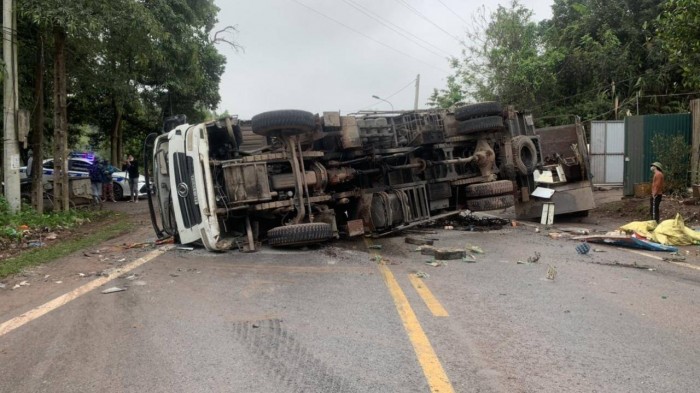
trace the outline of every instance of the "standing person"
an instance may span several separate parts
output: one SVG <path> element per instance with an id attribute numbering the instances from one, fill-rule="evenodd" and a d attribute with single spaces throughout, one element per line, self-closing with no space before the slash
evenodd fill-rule
<path id="1" fill-rule="evenodd" d="M 653 175 L 651 191 L 651 202 L 650 200 L 651 215 L 652 219 L 658 223 L 660 220 L 660 205 L 664 188 L 664 179 L 663 168 L 662 164 L 658 162 L 654 162 L 651 166 L 651 170 Z"/>
<path id="2" fill-rule="evenodd" d="M 122 168 L 122 170 L 127 172 L 128 183 L 130 188 L 131 198 L 130 202 L 138 203 L 138 182 L 139 174 L 138 163 L 131 154 L 129 155 L 125 163 Z"/>
<path id="3" fill-rule="evenodd" d="M 116 202 L 114 195 L 113 182 L 112 178 L 112 174 L 118 170 L 110 164 L 108 160 L 104 159 L 102 162 L 103 168 L 103 202 L 109 201 Z"/>
<path id="4" fill-rule="evenodd" d="M 100 164 L 99 160 L 96 159 L 89 168 L 89 178 L 90 176 L 92 195 L 94 204 L 101 206 L 102 201 L 101 197 L 102 193 L 103 171 L 102 165 Z"/>

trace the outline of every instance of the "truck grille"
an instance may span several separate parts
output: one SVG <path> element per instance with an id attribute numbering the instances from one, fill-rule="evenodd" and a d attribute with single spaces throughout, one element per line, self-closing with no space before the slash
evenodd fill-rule
<path id="1" fill-rule="evenodd" d="M 201 213 L 198 204 L 196 186 L 194 180 L 194 170 L 193 159 L 184 153 L 174 153 L 174 165 L 176 185 L 176 189 L 180 206 L 182 218 L 186 228 L 190 228 L 202 222 Z"/>

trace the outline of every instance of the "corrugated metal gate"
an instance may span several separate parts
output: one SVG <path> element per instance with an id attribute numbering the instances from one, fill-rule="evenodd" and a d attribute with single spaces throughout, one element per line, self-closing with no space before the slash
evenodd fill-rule
<path id="1" fill-rule="evenodd" d="M 590 138 L 590 156 L 592 180 L 595 185 L 622 185 L 624 178 L 625 129 L 624 121 L 591 121 Z"/>
<path id="2" fill-rule="evenodd" d="M 690 147 L 692 136 L 692 121 L 690 112 L 685 114 L 634 116 L 625 118 L 625 155 L 624 184 L 623 191 L 624 195 L 629 196 L 634 194 L 634 185 L 638 183 L 649 182 L 651 178 L 650 165 L 657 159 L 653 155 L 651 141 L 654 135 L 661 134 L 669 136 L 678 135 L 683 135 Z"/>

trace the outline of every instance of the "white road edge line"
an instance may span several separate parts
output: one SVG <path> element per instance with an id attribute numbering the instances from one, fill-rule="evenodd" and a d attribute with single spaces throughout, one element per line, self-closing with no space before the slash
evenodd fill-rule
<path id="1" fill-rule="evenodd" d="M 58 308 L 112 280 L 148 262 L 161 255 L 172 248 L 174 246 L 163 246 L 130 263 L 119 268 L 107 276 L 98 278 L 25 313 L 0 324 L 0 337 Z"/>

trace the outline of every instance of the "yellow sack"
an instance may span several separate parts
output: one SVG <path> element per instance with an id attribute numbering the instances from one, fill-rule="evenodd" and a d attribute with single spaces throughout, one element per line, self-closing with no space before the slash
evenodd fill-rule
<path id="1" fill-rule="evenodd" d="M 697 232 L 690 228 L 685 227 L 683 218 L 678 213 L 674 219 L 662 221 L 653 232 L 653 236 L 649 239 L 655 242 L 666 245 L 682 246 L 700 244 L 700 232 Z"/>
<path id="2" fill-rule="evenodd" d="M 620 227 L 620 231 L 621 230 L 627 233 L 637 233 L 649 239 L 653 237 L 653 232 L 657 226 L 657 221 L 651 220 L 649 221 L 638 221 L 632 222 Z"/>

